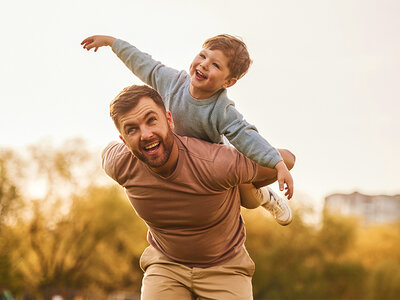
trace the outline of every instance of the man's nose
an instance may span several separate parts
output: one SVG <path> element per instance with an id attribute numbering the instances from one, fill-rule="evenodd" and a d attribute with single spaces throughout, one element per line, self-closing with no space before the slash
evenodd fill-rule
<path id="1" fill-rule="evenodd" d="M 151 138 L 153 136 L 153 132 L 152 132 L 151 128 L 150 128 L 147 126 L 142 126 L 141 131 L 141 139 L 144 140 Z"/>

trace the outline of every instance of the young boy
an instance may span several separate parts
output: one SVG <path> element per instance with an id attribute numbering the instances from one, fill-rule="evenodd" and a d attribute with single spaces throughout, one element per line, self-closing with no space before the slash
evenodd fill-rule
<path id="1" fill-rule="evenodd" d="M 286 183 L 286 196 L 290 199 L 293 194 L 293 180 L 285 163 L 293 162 L 295 157 L 285 157 L 286 153 L 282 152 L 283 160 L 279 152 L 260 136 L 255 127 L 245 121 L 240 113 L 235 109 L 234 104 L 227 96 L 227 88 L 233 86 L 247 71 L 251 62 L 246 46 L 240 39 L 225 34 L 216 36 L 205 41 L 202 49 L 192 62 L 189 73 L 167 67 L 128 43 L 110 36 L 97 35 L 89 37 L 82 41 L 83 48 L 89 50 L 94 48 L 95 53 L 101 46 L 111 46 L 115 53 L 138 78 L 158 91 L 161 95 L 166 107 L 172 114 L 175 126 L 175 132 L 180 135 L 194 137 L 220 144 L 224 135 L 232 145 L 245 155 L 259 164 L 276 170 L 280 189 L 283 192 Z M 274 180 L 252 184 L 240 185 L 241 205 L 247 208 L 255 208 L 261 205 L 271 213 L 279 224 L 286 225 L 292 221 L 292 212 L 286 200 L 280 197 L 268 187 L 260 189 L 255 188 L 272 183 Z"/>

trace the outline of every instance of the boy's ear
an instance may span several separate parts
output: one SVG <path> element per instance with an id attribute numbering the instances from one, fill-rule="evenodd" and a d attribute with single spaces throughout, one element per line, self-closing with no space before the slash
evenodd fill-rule
<path id="1" fill-rule="evenodd" d="M 237 78 L 232 78 L 227 80 L 226 80 L 225 84 L 221 87 L 225 88 L 228 88 L 232 86 L 237 82 Z"/>

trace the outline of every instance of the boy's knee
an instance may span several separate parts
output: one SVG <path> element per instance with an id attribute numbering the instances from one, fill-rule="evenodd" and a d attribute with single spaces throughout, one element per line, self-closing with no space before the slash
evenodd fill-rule
<path id="1" fill-rule="evenodd" d="M 295 164 L 296 158 L 296 157 L 292 152 L 288 151 L 290 156 L 290 161 L 288 163 L 289 165 L 287 166 L 289 170 L 293 168 Z"/>
<path id="2" fill-rule="evenodd" d="M 278 150 L 282 157 L 286 165 L 289 170 L 293 168 L 295 163 L 296 159 L 295 155 L 290 151 L 286 149 L 278 149 Z"/>

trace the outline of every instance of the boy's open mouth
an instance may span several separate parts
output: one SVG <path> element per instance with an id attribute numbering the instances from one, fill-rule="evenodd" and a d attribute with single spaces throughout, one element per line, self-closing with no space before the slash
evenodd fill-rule
<path id="1" fill-rule="evenodd" d="M 207 77 L 201 72 L 197 70 L 196 71 L 196 77 L 199 79 L 207 79 Z"/>

